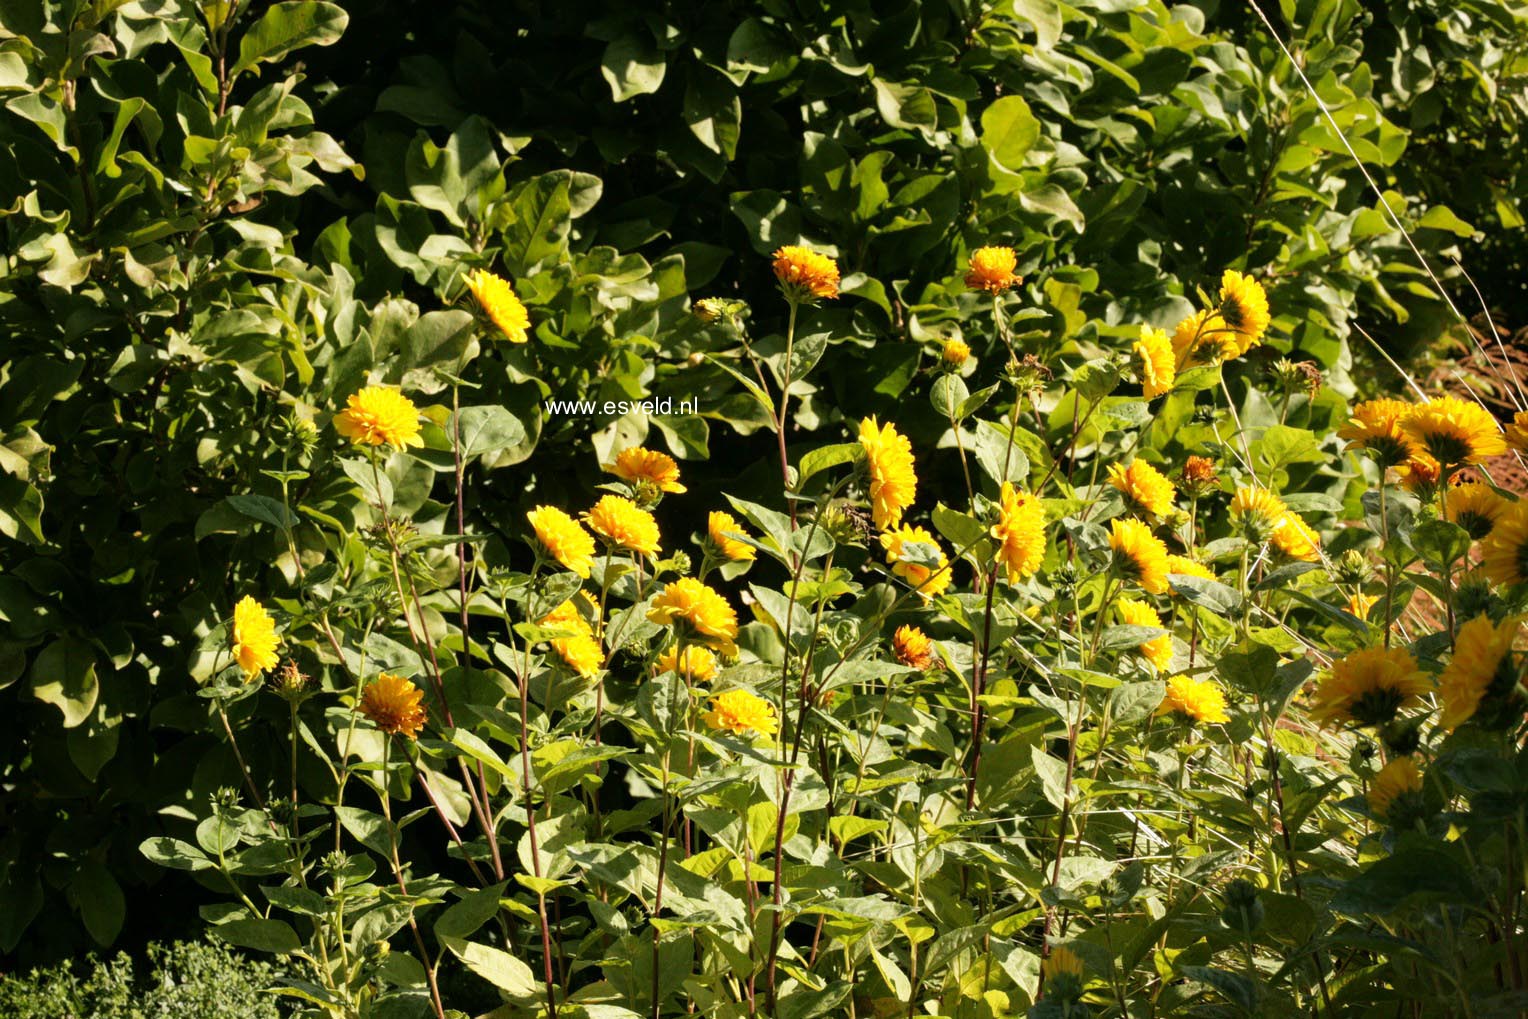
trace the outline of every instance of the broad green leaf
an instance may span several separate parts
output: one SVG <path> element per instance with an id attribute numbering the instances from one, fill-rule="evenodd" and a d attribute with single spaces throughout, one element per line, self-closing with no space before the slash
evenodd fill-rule
<path id="1" fill-rule="evenodd" d="M 308 46 L 328 46 L 340 38 L 348 24 L 349 15 L 339 5 L 318 0 L 291 0 L 271 5 L 240 39 L 239 58 L 230 70 L 232 76 L 251 69 L 259 62 L 277 60 L 293 50 Z"/>

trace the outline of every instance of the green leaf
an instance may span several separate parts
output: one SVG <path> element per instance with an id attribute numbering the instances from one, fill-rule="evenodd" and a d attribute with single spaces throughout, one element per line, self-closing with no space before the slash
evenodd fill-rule
<path id="1" fill-rule="evenodd" d="M 99 695 L 99 685 L 95 670 L 95 652 L 89 644 L 74 637 L 64 637 L 55 641 L 42 651 L 33 663 L 30 674 L 33 692 L 37 699 L 53 705 L 62 711 L 64 728 L 72 728 L 84 722 L 93 711 Z"/>
<path id="2" fill-rule="evenodd" d="M 94 941 L 101 946 L 110 945 L 121 930 L 125 914 L 125 900 L 120 885 L 104 865 L 94 860 L 87 860 L 77 869 L 70 887 L 70 896 L 79 908 L 84 925 Z"/>
<path id="3" fill-rule="evenodd" d="M 452 936 L 439 934 L 437 929 L 437 935 L 442 945 L 465 964 L 469 969 L 501 990 L 518 999 L 534 998 L 540 993 L 534 973 L 527 964 L 505 951 Z"/>
<path id="4" fill-rule="evenodd" d="M 212 935 L 239 947 L 279 954 L 285 954 L 300 950 L 302 944 L 295 931 L 284 921 L 273 919 L 248 918 L 235 920 L 213 926 L 209 931 Z"/>
<path id="5" fill-rule="evenodd" d="M 1110 691 L 1107 702 L 1109 716 L 1115 724 L 1133 724 L 1147 720 L 1160 704 L 1165 693 L 1165 683 L 1159 679 L 1139 682 L 1126 683 Z"/>
<path id="6" fill-rule="evenodd" d="M 1458 524 L 1439 519 L 1432 519 L 1419 524 L 1411 531 L 1411 545 L 1429 565 L 1440 571 L 1445 571 L 1467 554 L 1472 543 L 1469 533 Z"/>
<path id="7" fill-rule="evenodd" d="M 522 424 L 510 411 L 499 405 L 463 407 L 456 417 L 455 426 L 463 461 L 519 445 L 525 440 L 526 434 Z"/>
<path id="8" fill-rule="evenodd" d="M 527 276 L 548 260 L 557 258 L 566 252 L 572 214 L 570 195 L 570 176 L 565 170 L 541 175 L 528 181 L 515 194 L 510 206 L 515 218 L 505 229 L 503 254 L 506 265 L 515 276 Z"/>
<path id="9" fill-rule="evenodd" d="M 610 87 L 613 100 L 619 104 L 639 95 L 656 93 L 663 83 L 667 67 L 663 54 L 648 41 L 633 33 L 622 36 L 607 45 L 601 63 L 601 72 Z"/>
<path id="10" fill-rule="evenodd" d="M 337 4 L 312 0 L 292 0 L 271 5 L 259 20 L 252 25 L 240 41 L 239 58 L 230 71 L 233 76 L 253 68 L 259 62 L 276 60 L 293 50 L 308 46 L 327 46 L 338 40 L 348 25 L 348 14 Z"/>
<path id="11" fill-rule="evenodd" d="M 1100 637 L 1100 650 L 1116 651 L 1126 649 L 1134 649 L 1169 632 L 1159 627 L 1125 624 L 1107 626 Z"/>
<path id="12" fill-rule="evenodd" d="M 963 415 L 963 408 L 970 395 L 967 387 L 962 379 L 954 373 L 947 373 L 938 378 L 931 389 L 930 398 L 934 409 L 947 418 L 958 422 Z"/>
<path id="13" fill-rule="evenodd" d="M 814 448 L 803 455 L 800 461 L 796 491 L 802 491 L 808 479 L 824 470 L 846 463 L 853 462 L 861 453 L 861 447 L 858 442 L 836 444 Z"/>
<path id="14" fill-rule="evenodd" d="M 1040 136 L 1040 123 L 1033 115 L 1027 102 L 1016 94 L 1002 97 L 991 103 L 981 115 L 981 143 L 993 160 L 1006 170 L 1016 171 L 1023 165 L 1025 158 Z"/>
<path id="15" fill-rule="evenodd" d="M 447 908 L 435 922 L 435 938 L 469 938 L 473 932 L 493 918 L 498 911 L 498 899 L 503 893 L 507 882 L 500 882 L 470 892 Z"/>
<path id="16" fill-rule="evenodd" d="M 1168 574 L 1168 581 L 1175 594 L 1192 603 L 1208 609 L 1220 615 L 1229 617 L 1237 610 L 1241 602 L 1240 594 L 1233 588 L 1214 580 L 1183 574 Z"/>
<path id="17" fill-rule="evenodd" d="M 258 495 L 243 494 L 227 496 L 224 501 L 231 508 L 242 515 L 271 525 L 279 529 L 285 530 L 296 526 L 298 520 L 284 504 L 273 498 Z"/>
<path id="18" fill-rule="evenodd" d="M 1047 802 L 1059 810 L 1064 808 L 1066 797 L 1066 763 L 1048 753 L 1042 745 L 1034 745 L 1030 748 L 1032 765 L 1041 784 L 1041 790 Z"/>
<path id="19" fill-rule="evenodd" d="M 209 869 L 214 865 L 198 848 L 180 840 L 162 836 L 148 839 L 140 844 L 140 852 L 147 858 L 158 865 L 174 869 L 192 871 Z"/>

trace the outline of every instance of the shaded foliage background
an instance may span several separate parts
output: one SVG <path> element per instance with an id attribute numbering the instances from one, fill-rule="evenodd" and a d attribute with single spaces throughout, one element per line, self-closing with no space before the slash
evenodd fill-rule
<path id="1" fill-rule="evenodd" d="M 686 460 L 691 492 L 768 490 L 770 436 L 731 376 L 691 355 L 722 344 L 687 315 L 691 295 L 723 294 L 751 301 L 761 345 L 783 327 L 763 258 L 778 244 L 804 241 L 839 256 L 846 296 L 809 319 L 806 348 L 823 362 L 795 417 L 798 435 L 817 444 L 923 390 L 937 341 L 963 334 L 980 358 L 994 347 L 958 278 L 967 249 L 990 240 L 1018 249 L 1030 305 L 1021 324 L 1052 348 L 1175 322 L 1224 265 L 1240 266 L 1266 281 L 1277 313 L 1271 346 L 1317 360 L 1341 392 L 1379 381 L 1353 322 L 1405 353 L 1435 344 L 1452 323 L 1337 138 L 1261 26 L 1241 6 L 1124 0 L 905 3 L 669 2 L 255 4 L 225 24 L 226 6 L 162 0 L 4 0 L 0 13 L 0 213 L 5 234 L 0 316 L 6 347 L 0 394 L 0 698 L 18 736 L 0 745 L 0 955 L 28 962 L 189 930 L 206 889 L 144 861 L 136 847 L 239 776 L 196 684 L 207 657 L 196 650 L 241 590 L 290 582 L 294 564 L 245 492 L 276 493 L 303 446 L 290 415 L 328 412 L 370 374 L 441 398 L 436 368 L 472 365 L 473 405 L 507 407 L 513 418 L 470 475 L 467 512 L 477 528 L 513 528 L 529 499 L 561 503 L 598 482 L 597 450 L 648 436 Z M 1459 256 L 1505 322 L 1525 322 L 1522 133 L 1528 17 L 1516 3 L 1270 2 L 1269 15 L 1436 268 Z M 535 322 L 534 349 L 482 349 L 459 302 L 463 268 L 483 263 L 514 277 Z M 545 416 L 544 398 L 699 397 L 703 416 L 662 420 Z M 441 476 L 415 466 L 392 478 L 422 526 L 446 526 Z M 307 483 L 298 501 L 344 519 L 347 488 Z M 918 446 L 944 427 L 920 399 L 898 418 Z M 702 498 L 673 500 L 676 533 L 701 529 Z M 257 746 L 256 771 L 281 750 Z"/>

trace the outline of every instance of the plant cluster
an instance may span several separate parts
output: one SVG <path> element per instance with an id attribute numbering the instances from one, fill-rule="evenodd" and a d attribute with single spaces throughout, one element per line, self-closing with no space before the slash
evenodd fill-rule
<path id="1" fill-rule="evenodd" d="M 1337 0 L 1279 5 L 1294 63 L 1264 30 L 1152 0 L 993 4 L 562 3 L 525 29 L 488 4 L 55 0 L 0 5 L 0 222 L 7 234 L 0 313 L 10 343 L 0 383 L 0 686 L 24 736 L 0 749 L 0 951 L 24 956 L 113 941 L 158 911 L 201 920 L 224 942 L 281 956 L 280 994 L 304 1017 L 954 1016 L 1495 1014 L 1524 995 L 1520 624 L 1528 605 L 1528 503 L 1492 482 L 1493 458 L 1523 452 L 1528 416 L 1502 423 L 1464 394 L 1408 394 L 1361 326 L 1447 309 L 1427 272 L 1477 232 L 1409 185 L 1397 52 L 1389 86 L 1365 63 L 1363 5 Z M 1470 103 L 1519 76 L 1524 14 L 1473 3 L 1428 23 Z M 1495 215 L 1509 232 L 1516 169 L 1491 164 Z M 1488 134 L 1513 105 L 1491 100 L 1467 130 Z M 695 414 L 641 408 L 662 399 L 695 400 Z"/>

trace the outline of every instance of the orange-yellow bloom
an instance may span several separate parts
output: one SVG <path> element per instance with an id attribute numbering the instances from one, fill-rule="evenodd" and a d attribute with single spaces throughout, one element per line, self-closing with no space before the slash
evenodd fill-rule
<path id="1" fill-rule="evenodd" d="M 333 417 L 336 430 L 355 444 L 376 446 L 386 444 L 398 449 L 424 445 L 420 434 L 419 413 L 414 404 L 397 389 L 378 386 L 369 386 L 348 397 L 347 408 Z"/>
<path id="2" fill-rule="evenodd" d="M 723 596 L 697 579 L 681 578 L 668 584 L 654 600 L 648 615 L 649 621 L 662 625 L 685 625 L 690 629 L 692 638 L 713 647 L 730 657 L 737 654 L 736 641 L 738 626 L 736 612 Z"/>
<path id="3" fill-rule="evenodd" d="M 565 568 L 588 578 L 595 550 L 593 539 L 580 523 L 560 509 L 552 506 L 539 506 L 528 512 L 527 517 L 540 544 L 552 558 Z"/>
<path id="4" fill-rule="evenodd" d="M 1044 507 L 1038 497 L 1018 489 L 1009 482 L 1004 482 L 1000 492 L 999 519 L 989 534 L 998 541 L 997 560 L 1005 566 L 1009 583 L 1017 583 L 1020 579 L 1033 575 L 1039 568 L 1043 560 L 1046 544 Z"/>
<path id="5" fill-rule="evenodd" d="M 1233 334 L 1236 346 L 1236 356 L 1240 356 L 1261 342 L 1270 322 L 1269 306 L 1263 286 L 1251 277 L 1229 269 L 1223 273 L 1218 314 Z"/>
<path id="6" fill-rule="evenodd" d="M 862 420 L 858 437 L 866 456 L 870 477 L 870 493 L 873 518 L 876 528 L 884 530 L 898 525 L 904 513 L 916 497 L 917 479 L 909 440 L 898 433 L 891 422 L 881 428 L 873 416 Z"/>
<path id="7" fill-rule="evenodd" d="M 1494 417 L 1478 403 L 1449 396 L 1444 396 L 1413 406 L 1401 421 L 1401 428 L 1442 467 L 1476 463 L 1507 452 L 1507 445 L 1500 432 Z"/>
<path id="8" fill-rule="evenodd" d="M 492 273 L 479 269 L 466 276 L 466 284 L 483 311 L 489 318 L 512 343 L 527 343 L 530 322 L 526 308 L 516 294 L 510 282 Z"/>
<path id="9" fill-rule="evenodd" d="M 1199 680 L 1180 675 L 1168 679 L 1164 699 L 1156 710 L 1155 715 L 1179 715 L 1193 722 L 1222 723 L 1229 721 L 1224 694 L 1212 680 Z"/>
<path id="10" fill-rule="evenodd" d="M 1444 495 L 1443 506 L 1445 519 L 1460 526 L 1475 540 L 1483 538 L 1491 532 L 1497 520 L 1509 504 L 1503 496 L 1490 486 L 1475 481 L 1451 487 Z"/>
<path id="11" fill-rule="evenodd" d="M 952 574 L 947 557 L 935 538 L 927 529 L 917 526 L 904 525 L 880 535 L 880 541 L 887 554 L 887 563 L 891 565 L 892 572 L 914 587 L 926 598 L 932 598 L 943 592 L 951 584 Z M 932 546 L 937 552 L 937 566 L 930 567 L 921 563 L 903 560 L 907 543 L 919 543 Z"/>
<path id="12" fill-rule="evenodd" d="M 1168 590 L 1167 576 L 1168 572 L 1167 551 L 1163 542 L 1153 534 L 1150 528 L 1140 521 L 1116 519 L 1111 522 L 1110 546 L 1114 554 L 1113 563 L 1121 575 L 1136 582 L 1146 591 L 1153 594 L 1165 594 Z"/>
<path id="13" fill-rule="evenodd" d="M 1149 604 L 1129 598 L 1123 598 L 1116 603 L 1116 608 L 1124 624 L 1137 626 L 1163 628 L 1160 616 Z M 1137 651 L 1159 672 L 1168 671 L 1174 655 L 1171 634 L 1164 634 L 1141 643 Z"/>
<path id="14" fill-rule="evenodd" d="M 734 517 L 724 511 L 711 511 L 708 517 L 708 536 L 710 541 L 725 558 L 732 561 L 744 561 L 756 559 L 756 551 L 754 547 L 739 539 L 729 535 L 746 533 Z"/>
<path id="15" fill-rule="evenodd" d="M 1397 757 L 1388 762 L 1374 778 L 1366 797 L 1370 809 L 1374 816 L 1383 820 L 1388 818 L 1398 800 L 1420 794 L 1423 787 L 1423 777 L 1411 757 Z"/>
<path id="16" fill-rule="evenodd" d="M 1504 701 L 1515 694 L 1520 677 L 1514 662 L 1512 648 L 1521 630 L 1522 616 L 1508 617 L 1498 624 L 1482 614 L 1459 626 L 1456 634 L 1453 657 L 1439 678 L 1439 698 L 1443 710 L 1438 724 L 1451 732 L 1476 715 L 1488 695 Z"/>
<path id="17" fill-rule="evenodd" d="M 818 299 L 832 299 L 838 297 L 840 278 L 839 268 L 833 259 L 801 246 L 789 245 L 778 248 L 774 254 L 773 271 L 788 299 L 805 303 Z"/>
<path id="18" fill-rule="evenodd" d="M 644 555 L 657 555 L 660 550 L 660 536 L 658 526 L 652 515 L 625 498 L 610 493 L 602 497 L 588 513 L 588 525 L 598 535 L 615 546 Z"/>
<path id="19" fill-rule="evenodd" d="M 1528 500 L 1520 500 L 1506 505 L 1499 514 L 1491 531 L 1481 542 L 1484 574 L 1491 583 L 1502 586 L 1528 582 Z"/>
<path id="20" fill-rule="evenodd" d="M 612 464 L 603 465 L 603 469 L 635 485 L 649 483 L 666 493 L 684 493 L 687 487 L 679 483 L 680 474 L 678 466 L 673 458 L 661 452 L 649 450 L 639 446 L 627 448 L 619 453 Z"/>
<path id="21" fill-rule="evenodd" d="M 965 283 L 969 287 L 997 294 L 1020 282 L 1020 277 L 1015 273 L 1017 258 L 1013 248 L 998 246 L 983 246 L 970 253 L 969 271 L 965 277 Z"/>
<path id="22" fill-rule="evenodd" d="M 364 689 L 359 711 L 382 731 L 390 735 L 403 735 L 412 740 L 427 722 L 428 714 L 422 703 L 423 692 L 409 680 L 392 674 L 382 673 Z"/>
<path id="23" fill-rule="evenodd" d="M 247 681 L 276 666 L 278 658 L 276 651 L 278 644 L 274 620 L 259 602 L 246 595 L 234 607 L 232 627 L 232 648 L 233 654 Z"/>
<path id="24" fill-rule="evenodd" d="M 703 714 L 702 719 L 708 726 L 741 735 L 752 733 L 772 735 L 778 731 L 778 723 L 774 705 L 746 690 L 734 689 L 719 694 L 711 699 L 711 709 Z"/>
<path id="25" fill-rule="evenodd" d="M 1411 404 L 1398 399 L 1378 399 L 1359 403 L 1353 408 L 1349 422 L 1336 431 L 1339 437 L 1348 441 L 1348 450 L 1362 450 L 1370 452 L 1383 467 L 1397 466 L 1406 462 L 1418 451 L 1414 441 L 1401 426 L 1401 422 L 1411 410 Z"/>
<path id="26" fill-rule="evenodd" d="M 1172 343 L 1165 331 L 1141 325 L 1140 337 L 1133 345 L 1133 351 L 1138 359 L 1138 369 L 1146 399 L 1151 400 L 1172 390 L 1176 378 L 1177 360 Z"/>
<path id="27" fill-rule="evenodd" d="M 657 664 L 659 672 L 675 672 L 694 682 L 710 682 L 715 676 L 718 669 L 718 661 L 714 653 L 707 647 L 695 645 L 685 647 L 683 654 L 684 668 L 680 668 L 680 658 L 678 645 L 674 644 L 660 653 Z"/>
<path id="28" fill-rule="evenodd" d="M 899 663 L 921 670 L 927 670 L 933 663 L 933 645 L 931 640 L 920 628 L 910 625 L 903 625 L 894 632 L 892 643 L 893 653 Z"/>
<path id="29" fill-rule="evenodd" d="M 1421 671 L 1415 658 L 1404 648 L 1367 648 L 1352 652 L 1334 663 L 1316 691 L 1310 716 L 1319 723 L 1327 726 L 1351 721 L 1360 725 L 1381 725 L 1392 720 L 1401 709 L 1416 703 L 1434 688 L 1431 680 Z"/>
<path id="30" fill-rule="evenodd" d="M 550 642 L 555 652 L 574 671 L 587 678 L 595 675 L 604 664 L 604 651 L 590 624 L 579 611 L 576 597 L 564 602 L 541 620 L 541 626 L 551 630 L 567 631 L 568 636 L 551 638 Z"/>
<path id="31" fill-rule="evenodd" d="M 1164 517 L 1171 513 L 1176 492 L 1170 480 L 1148 462 L 1136 458 L 1125 468 L 1115 462 L 1108 467 L 1108 482 L 1125 496 L 1131 508 L 1151 516 Z"/>

